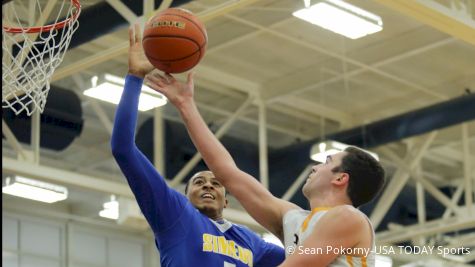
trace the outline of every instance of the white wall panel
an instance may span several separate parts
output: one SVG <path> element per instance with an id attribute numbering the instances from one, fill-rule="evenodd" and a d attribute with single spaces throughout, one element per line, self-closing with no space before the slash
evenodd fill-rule
<path id="1" fill-rule="evenodd" d="M 3 249 L 2 266 L 11 267 L 150 267 L 150 260 L 147 258 L 150 252 L 150 240 L 145 236 L 133 234 L 125 231 L 72 222 L 46 217 L 36 217 L 28 215 L 8 212 L 2 212 Z M 155 263 L 153 267 L 157 267 L 160 265 Z"/>
<path id="2" fill-rule="evenodd" d="M 120 267 L 140 266 L 144 266 L 143 255 L 143 245 L 138 243 L 123 240 L 109 239 L 109 266 Z"/>
<path id="3" fill-rule="evenodd" d="M 2 248 L 4 249 L 17 250 L 18 248 L 18 220 L 9 217 L 3 216 L 2 217 Z"/>
<path id="4" fill-rule="evenodd" d="M 2 266 L 5 267 L 18 267 L 18 255 L 14 253 L 5 252 L 4 250 L 2 257 Z"/>
<path id="5" fill-rule="evenodd" d="M 60 262 L 59 260 L 49 259 L 33 256 L 27 255 L 23 255 L 21 259 L 21 263 L 20 267 L 61 267 Z"/>
<path id="6" fill-rule="evenodd" d="M 20 250 L 23 252 L 32 253 L 32 254 L 56 258 L 61 258 L 61 248 L 60 250 L 61 242 L 61 230 L 59 226 L 44 224 L 39 222 L 21 221 L 20 224 Z"/>
<path id="7" fill-rule="evenodd" d="M 103 236 L 99 236 L 88 233 L 82 231 L 78 231 L 74 232 L 74 236 L 72 240 L 72 246 L 73 260 L 75 263 L 88 264 L 92 264 L 98 266 L 106 266 L 106 238 Z"/>

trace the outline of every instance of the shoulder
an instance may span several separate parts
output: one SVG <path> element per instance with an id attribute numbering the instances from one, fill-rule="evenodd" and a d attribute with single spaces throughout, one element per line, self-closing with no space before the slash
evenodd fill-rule
<path id="1" fill-rule="evenodd" d="M 234 223 L 230 223 L 232 224 L 232 228 L 234 228 L 234 230 L 250 237 L 259 237 L 256 233 L 246 226 L 244 225 Z"/>
<path id="2" fill-rule="evenodd" d="M 330 221 L 337 220 L 344 220 L 345 223 L 351 222 L 352 223 L 365 223 L 366 218 L 364 214 L 359 210 L 352 206 L 348 205 L 342 205 L 330 209 L 326 213 L 321 219 L 325 218 Z"/>
<path id="3" fill-rule="evenodd" d="M 266 242 L 260 235 L 251 229 L 246 226 L 238 224 L 234 224 L 235 223 L 232 224 L 235 231 L 236 232 L 244 238 L 250 241 L 255 244 L 258 243 Z"/>
<path id="4" fill-rule="evenodd" d="M 367 221 L 364 214 L 360 211 L 352 206 L 346 205 L 341 205 L 333 208 L 327 211 L 315 225 L 314 228 L 317 229 L 318 227 L 318 232 L 327 231 L 332 232 L 333 229 L 340 234 L 345 235 L 351 234 L 352 235 L 356 234 L 366 229 Z"/>
<path id="5" fill-rule="evenodd" d="M 347 247 L 352 247 L 360 242 L 365 235 L 367 226 L 365 215 L 362 212 L 351 206 L 338 206 L 329 210 L 314 224 L 311 236 L 315 239 L 323 241 L 329 241 L 334 242 L 334 240 L 340 240 L 342 246 Z"/>

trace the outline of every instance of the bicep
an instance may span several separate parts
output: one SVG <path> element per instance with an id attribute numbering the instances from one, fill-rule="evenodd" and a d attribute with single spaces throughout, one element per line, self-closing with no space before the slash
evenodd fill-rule
<path id="1" fill-rule="evenodd" d="M 227 174 L 228 176 L 226 180 L 230 182 L 223 184 L 226 188 L 243 206 L 250 215 L 260 224 L 279 238 L 283 239 L 282 224 L 282 220 L 283 216 L 287 210 L 292 209 L 300 208 L 294 204 L 275 197 L 258 181 L 254 177 L 234 167 L 232 171 L 228 170 Z"/>

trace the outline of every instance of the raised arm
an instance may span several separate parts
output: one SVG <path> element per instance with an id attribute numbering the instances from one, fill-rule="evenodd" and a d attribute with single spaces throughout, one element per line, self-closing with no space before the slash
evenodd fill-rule
<path id="1" fill-rule="evenodd" d="M 146 60 L 141 53 L 140 35 L 138 26 L 135 26 L 135 32 L 130 28 L 129 69 L 129 73 L 126 78 L 124 91 L 117 109 L 115 119 L 111 142 L 112 153 L 128 182 L 144 215 L 155 233 L 166 230 L 175 223 L 182 213 L 187 202 L 187 200 L 183 195 L 168 187 L 164 179 L 156 170 L 150 162 L 135 145 L 135 130 L 136 126 L 139 100 L 144 75 L 153 68 Z"/>
<path id="2" fill-rule="evenodd" d="M 186 83 L 182 83 L 178 81 L 172 76 L 168 74 L 162 75 L 157 71 L 155 71 L 146 76 L 146 83 L 156 90 L 165 94 L 168 98 L 178 109 L 185 124 L 191 138 L 207 165 L 217 178 L 240 202 L 249 214 L 258 222 L 277 236 L 283 239 L 282 218 L 285 212 L 290 209 L 300 208 L 289 202 L 279 199 L 275 197 L 253 177 L 239 169 L 236 165 L 232 157 L 225 148 L 209 129 L 200 114 L 193 99 L 193 73 L 188 73 L 188 79 Z"/>

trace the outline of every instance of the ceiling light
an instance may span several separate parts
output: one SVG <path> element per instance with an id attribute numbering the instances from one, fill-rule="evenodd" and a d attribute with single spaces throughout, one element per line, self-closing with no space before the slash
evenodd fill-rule
<path id="1" fill-rule="evenodd" d="M 309 7 L 293 12 L 294 16 L 301 19 L 352 39 L 360 38 L 373 33 L 381 31 L 383 28 L 383 23 L 381 17 L 340 0 L 325 0 Z"/>
<path id="2" fill-rule="evenodd" d="M 96 76 L 92 78 L 93 87 L 84 91 L 83 94 L 87 96 L 91 97 L 114 104 L 118 104 L 122 95 L 123 89 L 124 89 L 125 81 L 123 78 L 108 74 L 104 74 L 98 83 L 99 78 Z M 139 99 L 139 105 L 138 110 L 142 111 L 146 111 L 157 107 L 165 105 L 167 103 L 167 99 L 165 96 L 145 85 L 143 85 Z"/>
<path id="3" fill-rule="evenodd" d="M 103 210 L 101 210 L 98 215 L 105 218 L 117 220 L 119 217 L 119 204 L 117 200 L 116 199 L 115 195 L 111 195 L 111 199 L 109 202 L 105 202 L 103 205 Z"/>
<path id="4" fill-rule="evenodd" d="M 326 161 L 327 156 L 335 154 L 343 151 L 348 147 L 350 147 L 350 145 L 344 144 L 336 141 L 328 140 L 323 142 L 313 145 L 311 149 L 310 155 L 311 159 L 318 162 L 322 162 L 322 163 Z M 372 156 L 377 160 L 379 161 L 379 157 L 376 153 L 372 152 L 359 148 L 360 149 L 366 152 Z"/>
<path id="5" fill-rule="evenodd" d="M 68 191 L 66 187 L 56 185 L 27 178 L 19 176 L 12 177 L 14 178 L 6 177 L 6 185 L 2 189 L 3 193 L 42 202 L 51 203 L 67 199 L 68 195 Z"/>

